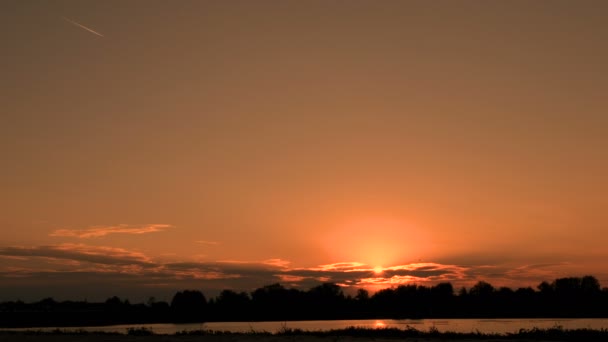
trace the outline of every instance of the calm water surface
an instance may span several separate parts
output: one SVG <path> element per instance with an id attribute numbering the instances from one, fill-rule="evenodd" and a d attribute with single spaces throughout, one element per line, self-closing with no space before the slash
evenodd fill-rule
<path id="1" fill-rule="evenodd" d="M 465 332 L 499 333 L 516 332 L 522 329 L 561 327 L 565 329 L 577 329 L 581 328 L 598 329 L 608 329 L 608 319 L 446 319 L 396 320 L 386 319 L 382 320 L 348 320 L 314 321 L 262 322 L 220 322 L 193 324 L 155 324 L 121 325 L 93 327 L 61 328 L 67 330 L 79 330 L 126 333 L 127 329 L 146 327 L 158 334 L 172 334 L 184 331 L 208 330 L 238 332 L 276 332 L 284 328 L 299 329 L 312 331 L 338 329 L 351 327 L 380 328 L 387 327 L 405 329 L 409 327 L 424 331 L 434 328 L 440 331 Z M 58 328 L 33 328 L 29 329 L 6 329 L 9 330 L 35 330 L 50 331 Z"/>

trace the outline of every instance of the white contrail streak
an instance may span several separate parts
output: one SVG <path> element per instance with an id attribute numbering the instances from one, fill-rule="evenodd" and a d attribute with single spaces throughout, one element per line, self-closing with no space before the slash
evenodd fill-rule
<path id="1" fill-rule="evenodd" d="M 70 23 L 87 31 L 101 37 L 105 37 L 104 35 L 96 31 L 70 19 L 66 17 L 63 17 L 63 19 Z"/>

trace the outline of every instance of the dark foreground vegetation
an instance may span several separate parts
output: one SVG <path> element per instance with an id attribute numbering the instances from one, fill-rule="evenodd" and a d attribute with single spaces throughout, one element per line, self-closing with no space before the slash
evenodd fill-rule
<path id="1" fill-rule="evenodd" d="M 404 329 L 390 328 L 375 329 L 351 327 L 352 328 L 324 331 L 311 331 L 287 328 L 275 333 L 253 331 L 246 333 L 240 333 L 204 330 L 182 332 L 171 335 L 156 335 L 153 330 L 145 328 L 129 329 L 124 334 L 101 332 L 89 332 L 81 330 L 64 330 L 58 329 L 49 332 L 35 331 L 0 331 L 0 339 L 7 338 L 16 342 L 21 338 L 30 341 L 27 337 L 37 337 L 36 341 L 47 339 L 51 341 L 59 340 L 64 341 L 69 341 L 71 337 L 77 337 L 79 342 L 83 336 L 92 341 L 99 337 L 105 341 L 109 336 L 114 341 L 121 341 L 120 336 L 127 335 L 131 337 L 129 341 L 136 337 L 143 337 L 147 340 L 154 336 L 171 336 L 170 340 L 164 337 L 163 341 L 179 341 L 183 339 L 190 341 L 192 336 L 204 336 L 207 341 L 217 340 L 226 342 L 225 336 L 231 341 L 236 339 L 246 341 L 257 341 L 265 337 L 277 337 L 271 341 L 282 341 L 281 337 L 286 337 L 285 341 L 294 341 L 293 337 L 309 337 L 334 341 L 350 337 L 354 338 L 375 340 L 379 338 L 386 339 L 423 339 L 427 341 L 490 340 L 526 341 L 608 341 L 608 330 L 577 329 L 568 330 L 557 327 L 546 329 L 522 329 L 517 332 L 501 334 L 473 332 L 467 333 L 441 332 L 434 328 L 427 331 L 423 331 L 410 327 Z"/>
<path id="2" fill-rule="evenodd" d="M 177 322 L 303 320 L 385 318 L 496 318 L 569 317 L 608 317 L 608 289 L 602 289 L 597 279 L 591 275 L 580 278 L 571 277 L 557 279 L 550 283 L 544 281 L 535 289 L 528 287 L 515 290 L 508 288 L 496 288 L 488 283 L 481 281 L 469 289 L 463 288 L 456 292 L 450 283 L 440 283 L 434 286 L 405 285 L 381 290 L 370 296 L 367 291 L 360 289 L 355 296 L 345 295 L 339 285 L 326 283 L 304 291 L 276 284 L 263 287 L 249 293 L 224 290 L 218 297 L 207 300 L 202 292 L 194 290 L 181 291 L 175 294 L 171 303 L 156 301 L 152 298 L 145 304 L 132 304 L 128 301 L 113 297 L 102 303 L 68 301 L 58 302 L 49 298 L 34 303 L 6 302 L 0 304 L 0 327 L 83 326 Z"/>

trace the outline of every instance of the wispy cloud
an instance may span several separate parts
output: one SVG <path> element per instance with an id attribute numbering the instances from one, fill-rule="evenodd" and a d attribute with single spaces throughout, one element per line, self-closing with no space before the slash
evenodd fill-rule
<path id="1" fill-rule="evenodd" d="M 274 275 L 282 282 L 291 283 L 293 283 L 292 284 L 301 282 L 306 279 L 305 277 L 292 275 L 278 274 Z"/>
<path id="2" fill-rule="evenodd" d="M 289 269 L 277 274 L 277 277 L 284 279 L 284 275 L 288 275 L 307 283 L 323 281 L 321 282 L 329 281 L 347 286 L 389 286 L 412 283 L 423 284 L 427 284 L 445 281 L 461 281 L 465 279 L 468 268 L 456 265 L 449 265 L 433 263 L 418 263 L 399 265 L 383 268 L 381 272 L 370 265 L 357 262 L 344 262 L 324 265 L 318 267 Z"/>
<path id="3" fill-rule="evenodd" d="M 60 237 L 93 238 L 102 237 L 111 234 L 133 234 L 135 235 L 158 232 L 174 227 L 172 225 L 164 224 L 151 224 L 138 226 L 123 224 L 118 225 L 110 226 L 96 226 L 85 229 L 59 229 L 52 232 L 49 236 Z"/>
<path id="4" fill-rule="evenodd" d="M 262 267 L 267 266 L 266 268 L 270 267 L 275 268 L 287 269 L 290 264 L 290 261 L 278 258 L 272 258 L 274 259 L 269 259 L 261 261 L 253 261 L 231 260 L 223 260 L 217 261 L 218 264 L 231 265 L 229 264 L 236 265 L 243 265 L 248 266 L 246 265 L 260 266 Z"/>
<path id="5" fill-rule="evenodd" d="M 89 32 L 96 35 L 101 37 L 105 37 L 104 35 L 88 27 L 81 24 L 66 17 L 62 17 L 64 20 L 72 24 Z"/>
<path id="6" fill-rule="evenodd" d="M 131 265 L 148 266 L 146 267 L 157 266 L 151 259 L 142 253 L 119 248 L 102 246 L 93 246 L 82 244 L 77 244 L 65 243 L 66 244 L 30 247 L 6 247 L 0 248 L 0 255 L 25 258 L 29 257 L 42 258 L 53 260 L 56 259 L 90 263 L 102 265 L 116 265 L 120 266 Z"/>
<path id="7" fill-rule="evenodd" d="M 366 267 L 370 268 L 365 264 L 357 262 L 340 262 L 342 263 L 325 264 L 314 268 L 310 268 L 310 270 L 321 271 L 328 271 L 347 272 L 351 272 L 359 270 L 366 270 Z"/>
<path id="8" fill-rule="evenodd" d="M 196 243 L 204 245 L 218 245 L 221 243 L 217 241 L 203 240 L 197 240 Z"/>
<path id="9" fill-rule="evenodd" d="M 269 259 L 262 262 L 262 264 L 269 265 L 280 268 L 287 268 L 290 264 L 290 262 L 289 261 L 277 258 L 273 259 Z"/>

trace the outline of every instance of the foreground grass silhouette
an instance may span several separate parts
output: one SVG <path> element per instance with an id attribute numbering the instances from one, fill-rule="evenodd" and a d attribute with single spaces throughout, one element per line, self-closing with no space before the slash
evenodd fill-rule
<path id="1" fill-rule="evenodd" d="M 81 330 L 66 330 L 58 329 L 48 332 L 38 330 L 16 331 L 0 331 L 0 341 L 30 342 L 39 341 L 57 342 L 62 341 L 76 342 L 85 341 L 113 341 L 117 342 L 128 341 L 161 341 L 165 342 L 198 341 L 221 342 L 235 341 L 254 342 L 270 341 L 275 342 L 336 342 L 394 340 L 435 342 L 442 341 L 518 341 L 522 342 L 531 341 L 608 341 L 608 330 L 577 329 L 569 330 L 558 327 L 547 329 L 522 329 L 518 332 L 502 334 L 490 334 L 478 332 L 465 333 L 447 332 L 441 332 L 435 328 L 423 331 L 410 327 L 404 329 L 390 328 L 383 328 L 375 329 L 351 327 L 346 329 L 323 331 L 313 331 L 285 328 L 275 333 L 260 331 L 254 331 L 243 333 L 205 330 L 182 332 L 170 335 L 162 334 L 155 334 L 153 330 L 144 327 L 127 329 L 124 334 L 117 333 L 89 332 Z"/>

